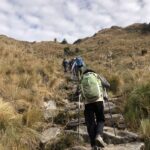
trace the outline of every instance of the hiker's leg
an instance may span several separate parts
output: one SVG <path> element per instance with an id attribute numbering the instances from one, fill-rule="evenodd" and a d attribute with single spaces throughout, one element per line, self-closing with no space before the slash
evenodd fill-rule
<path id="1" fill-rule="evenodd" d="M 85 107 L 84 115 L 85 117 L 85 121 L 87 126 L 87 130 L 90 138 L 92 148 L 94 145 L 95 147 L 95 134 L 96 124 L 94 114 L 93 108 L 92 108 L 91 104 L 86 104 Z"/>
<path id="2" fill-rule="evenodd" d="M 97 146 L 104 147 L 106 146 L 106 144 L 103 140 L 103 131 L 105 118 L 104 117 L 104 108 L 103 103 L 101 100 L 100 102 L 96 102 L 95 104 L 95 108 L 96 120 L 97 125 L 96 128 L 96 136 L 95 141 Z"/>
<path id="3" fill-rule="evenodd" d="M 80 67 L 78 65 L 77 70 L 77 77 L 79 81 L 80 79 Z"/>
<path id="4" fill-rule="evenodd" d="M 65 65 L 64 70 L 64 72 L 67 72 L 67 67 Z"/>
<path id="5" fill-rule="evenodd" d="M 104 106 L 102 101 L 98 102 L 95 103 L 95 107 L 96 121 L 97 125 L 96 130 L 96 135 L 101 134 L 99 135 L 103 136 L 103 131 L 105 119 L 104 114 Z"/>

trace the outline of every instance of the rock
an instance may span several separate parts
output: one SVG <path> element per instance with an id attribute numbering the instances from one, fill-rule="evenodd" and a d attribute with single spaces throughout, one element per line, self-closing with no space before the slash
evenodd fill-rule
<path id="1" fill-rule="evenodd" d="M 55 128 L 50 128 L 46 130 L 43 132 L 42 131 L 42 135 L 40 137 L 41 143 L 44 143 L 42 144 L 46 143 L 52 139 L 56 138 L 59 133 L 60 135 L 60 128 L 54 127 Z"/>
<path id="2" fill-rule="evenodd" d="M 144 143 L 142 143 L 138 142 L 140 143 L 136 142 L 135 143 L 131 143 L 116 145 L 109 145 L 105 148 L 102 150 L 144 150 L 144 146 L 145 148 Z"/>
<path id="3" fill-rule="evenodd" d="M 77 110 L 79 107 L 79 102 L 72 102 L 70 103 L 66 106 L 66 110 Z M 84 105 L 81 101 L 80 106 L 80 110 L 84 110 Z"/>
<path id="4" fill-rule="evenodd" d="M 84 118 L 80 118 L 80 121 L 78 121 L 78 119 L 73 120 L 68 123 L 67 125 L 67 129 L 71 129 L 76 128 L 79 124 L 82 125 L 80 124 L 85 124 L 85 119 Z"/>
<path id="5" fill-rule="evenodd" d="M 105 125 L 107 126 L 111 126 L 112 128 L 113 125 L 118 128 L 121 129 L 125 129 L 125 124 L 123 116 L 120 114 L 112 114 L 112 119 L 110 115 L 111 114 L 105 114 Z"/>
<path id="6" fill-rule="evenodd" d="M 139 136 L 137 134 L 127 131 L 119 130 L 115 129 L 116 133 L 116 137 L 114 133 L 114 129 L 110 127 L 104 127 L 104 131 L 103 133 L 105 142 L 109 144 L 118 144 L 131 142 L 138 141 L 140 140 Z"/>
<path id="7" fill-rule="evenodd" d="M 57 116 L 59 112 L 59 110 L 57 108 L 55 101 L 50 101 L 52 100 L 45 102 L 44 103 L 44 116 L 45 120 L 47 120 L 52 119 L 52 118 Z"/>
<path id="8" fill-rule="evenodd" d="M 105 102 L 104 105 L 104 109 L 105 115 L 107 112 L 108 114 L 110 110 L 112 112 L 110 113 L 117 114 L 117 108 L 115 104 L 111 102 Z M 110 109 L 109 107 L 110 105 Z"/>
<path id="9" fill-rule="evenodd" d="M 74 131 L 78 131 L 78 129 L 79 129 L 79 133 L 82 135 L 83 134 L 87 134 L 87 127 L 82 125 L 80 126 L 79 127 L 79 128 L 78 128 Z"/>
<path id="10" fill-rule="evenodd" d="M 89 137 L 87 131 L 84 131 L 87 129 L 82 129 L 85 127 L 81 128 L 81 126 L 79 130 L 81 132 L 78 132 L 78 130 L 74 131 L 75 130 L 65 130 L 65 133 L 68 134 L 72 134 L 80 137 L 80 140 L 81 138 L 84 142 L 88 142 L 89 144 Z"/>
<path id="11" fill-rule="evenodd" d="M 136 143 L 131 143 L 123 144 L 115 145 L 111 144 L 106 146 L 105 148 L 101 148 L 100 150 L 144 150 L 145 145 L 143 144 L 145 143 L 138 142 L 134 142 Z M 65 150 L 91 150 L 91 149 L 90 145 L 85 145 L 87 146 L 75 146 L 71 148 Z"/>
<path id="12" fill-rule="evenodd" d="M 75 103 L 73 102 L 72 102 L 68 104 L 66 108 L 66 110 L 73 110 L 77 109 L 77 107 Z"/>
<path id="13" fill-rule="evenodd" d="M 91 148 L 89 148 L 82 146 L 75 146 L 75 147 L 67 149 L 65 150 L 91 150 Z"/>

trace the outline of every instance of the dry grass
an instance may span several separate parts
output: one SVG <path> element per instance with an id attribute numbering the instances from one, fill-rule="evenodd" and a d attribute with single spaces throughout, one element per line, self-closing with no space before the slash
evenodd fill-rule
<path id="1" fill-rule="evenodd" d="M 0 38 L 0 97 L 5 100 L 0 100 L 0 149 L 9 150 L 36 150 L 39 146 L 39 141 L 37 132 L 33 130 L 36 123 L 44 121 L 43 116 L 41 109 L 43 102 L 44 97 L 48 97 L 53 100 L 60 101 L 63 96 L 62 92 L 59 90 L 59 86 L 64 83 L 63 75 L 62 75 L 60 66 L 61 60 L 61 56 L 60 51 L 64 48 L 60 45 L 47 42 L 36 43 L 34 44 L 26 42 L 21 42 L 2 36 Z M 55 49 L 59 49 L 57 53 Z M 18 114 L 22 112 L 24 114 Z"/>
<path id="2" fill-rule="evenodd" d="M 0 103 L 0 140 L 0 148 L 4 149 L 4 150 L 8 149 L 7 150 L 19 149 L 30 150 L 28 149 L 34 150 L 38 143 L 38 136 L 36 132 L 32 130 L 22 126 L 22 116 L 16 113 L 16 112 L 12 104 L 8 102 L 4 102 L 1 98 Z"/>

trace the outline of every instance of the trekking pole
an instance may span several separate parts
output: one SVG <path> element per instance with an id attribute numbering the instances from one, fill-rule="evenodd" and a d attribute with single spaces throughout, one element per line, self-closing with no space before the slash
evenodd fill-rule
<path id="1" fill-rule="evenodd" d="M 113 122 L 112 113 L 111 113 L 110 104 L 109 104 L 109 98 L 107 97 L 108 108 L 109 107 L 109 113 L 111 118 L 112 124 L 113 126 L 114 133 L 116 137 L 116 130 L 115 130 L 114 122 Z M 104 89 L 106 94 L 106 88 Z M 108 95 L 107 95 L 108 96 Z"/>
<path id="2" fill-rule="evenodd" d="M 79 95 L 79 99 L 78 112 L 78 141 L 80 138 L 80 106 L 81 94 Z"/>

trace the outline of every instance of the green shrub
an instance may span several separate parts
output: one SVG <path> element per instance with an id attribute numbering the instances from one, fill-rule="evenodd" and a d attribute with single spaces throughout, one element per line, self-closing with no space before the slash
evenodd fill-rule
<path id="1" fill-rule="evenodd" d="M 135 88 L 131 93 L 132 94 L 130 94 L 125 106 L 125 115 L 127 120 L 133 128 L 138 128 L 140 125 L 140 123 L 142 119 L 146 119 L 150 117 L 150 83 L 146 85 L 140 85 L 140 86 Z"/>
<path id="2" fill-rule="evenodd" d="M 150 115 L 150 83 L 146 84 L 148 85 L 140 85 L 133 90 L 129 96 L 129 97 L 126 103 L 125 108 L 125 117 L 127 122 L 130 126 L 131 128 L 135 130 L 139 130 L 142 135 L 142 136 L 144 139 L 146 147 L 145 149 L 148 150 L 150 149 L 150 119 L 149 121 Z"/>
<path id="3" fill-rule="evenodd" d="M 142 85 L 134 89 L 129 96 L 129 97 L 126 103 L 125 108 L 125 114 L 126 118 L 130 123 L 132 126 L 138 128 L 140 124 L 140 121 L 143 119 L 147 119 L 150 115 L 150 83 L 146 84 L 148 85 Z"/>
<path id="4" fill-rule="evenodd" d="M 68 44 L 67 40 L 65 39 L 63 39 L 61 43 L 62 44 Z"/>

